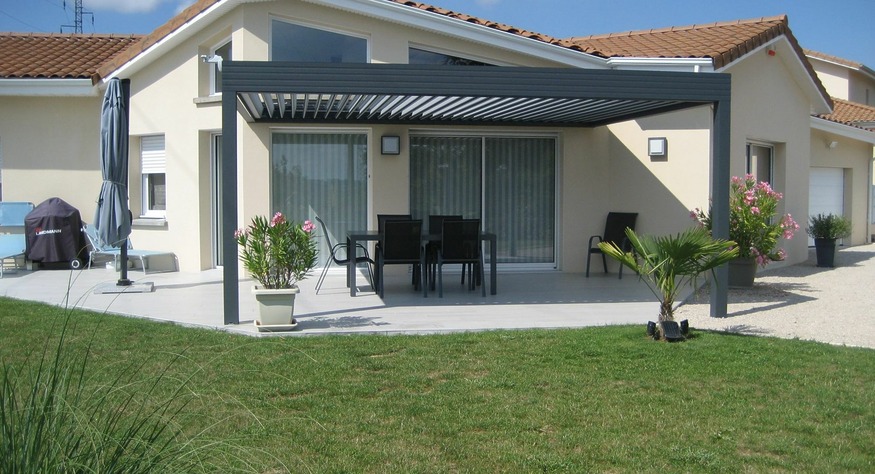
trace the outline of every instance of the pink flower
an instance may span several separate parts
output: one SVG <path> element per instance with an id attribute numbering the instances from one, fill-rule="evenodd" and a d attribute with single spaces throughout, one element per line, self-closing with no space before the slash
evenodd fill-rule
<path id="1" fill-rule="evenodd" d="M 244 229 L 240 228 L 239 227 L 236 231 L 235 229 L 234 235 L 235 239 L 239 238 L 247 233 L 246 232 Z"/>
<path id="2" fill-rule="evenodd" d="M 276 212 L 270 222 L 270 227 L 274 227 L 277 225 L 281 224 L 285 221 L 284 217 L 281 212 Z"/>
<path id="3" fill-rule="evenodd" d="M 306 220 L 303 224 L 301 229 L 305 232 L 309 233 L 315 230 L 316 226 L 310 220 Z"/>
<path id="4" fill-rule="evenodd" d="M 751 208 L 751 212 L 755 215 L 757 215 L 760 213 L 760 209 L 757 207 L 756 206 L 752 206 Z"/>
<path id="5" fill-rule="evenodd" d="M 778 256 L 778 260 L 781 261 L 785 260 L 787 255 L 785 250 L 782 248 L 778 250 L 777 254 Z"/>

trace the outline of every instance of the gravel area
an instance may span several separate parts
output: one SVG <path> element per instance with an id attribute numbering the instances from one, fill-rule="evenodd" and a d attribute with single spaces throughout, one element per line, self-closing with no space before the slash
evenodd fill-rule
<path id="1" fill-rule="evenodd" d="M 729 289 L 728 317 L 724 318 L 711 318 L 707 285 L 691 297 L 675 311 L 675 320 L 688 319 L 692 328 L 714 330 L 745 334 L 818 341 L 831 344 L 875 348 L 875 243 L 840 249 L 836 256 L 836 268 L 818 268 L 815 264 L 814 249 L 810 250 L 808 262 L 780 268 L 768 268 L 758 273 L 753 289 Z"/>

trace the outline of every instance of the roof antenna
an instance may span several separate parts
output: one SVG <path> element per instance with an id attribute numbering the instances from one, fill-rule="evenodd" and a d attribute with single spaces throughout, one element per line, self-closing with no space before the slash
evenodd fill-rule
<path id="1" fill-rule="evenodd" d="M 78 34 L 83 34 L 83 29 L 82 27 L 83 23 L 82 19 L 83 15 L 91 15 L 92 28 L 94 24 L 94 19 L 93 12 L 84 11 L 82 4 L 83 0 L 74 0 L 74 25 L 61 25 L 60 32 L 64 34 L 64 28 L 73 28 L 73 33 Z M 66 0 L 63 1 L 63 6 L 66 11 Z"/>

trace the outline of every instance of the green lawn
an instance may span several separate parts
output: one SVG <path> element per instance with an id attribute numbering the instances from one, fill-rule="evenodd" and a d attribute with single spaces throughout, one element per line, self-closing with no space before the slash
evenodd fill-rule
<path id="1" fill-rule="evenodd" d="M 176 419 L 187 435 L 197 437 L 202 445 L 220 441 L 223 449 L 203 449 L 204 465 L 258 472 L 701 472 L 825 472 L 875 472 L 875 351 L 804 342 L 698 332 L 687 343 L 658 343 L 644 338 L 644 327 L 609 327 L 574 330 L 502 331 L 453 335 L 251 338 L 87 312 L 73 312 L 70 351 L 90 344 L 89 383 L 99 384 L 120 370 L 138 367 L 136 377 L 154 381 L 180 352 L 163 379 L 177 385 L 188 379 L 185 411 Z M 66 315 L 59 308 L 0 298 L 0 355 L 4 363 L 19 366 L 49 338 L 55 338 Z M 172 385 L 154 394 L 171 393 Z"/>

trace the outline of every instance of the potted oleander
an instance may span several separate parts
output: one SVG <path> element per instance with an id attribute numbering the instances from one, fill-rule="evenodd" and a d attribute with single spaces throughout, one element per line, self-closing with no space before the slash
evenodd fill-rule
<path id="1" fill-rule="evenodd" d="M 816 258 L 818 267 L 834 267 L 836 244 L 837 239 L 845 238 L 849 236 L 852 228 L 850 220 L 843 216 L 830 213 L 831 214 L 819 214 L 809 217 L 809 227 L 805 230 L 815 241 Z"/>
<path id="2" fill-rule="evenodd" d="M 757 181 L 753 175 L 748 174 L 743 177 L 733 176 L 730 183 L 729 220 L 729 239 L 738 244 L 738 258 L 729 263 L 729 287 L 752 287 L 758 266 L 764 267 L 773 261 L 783 261 L 786 257 L 786 251 L 778 246 L 781 240 L 790 240 L 800 227 L 790 214 L 778 215 L 778 204 L 784 195 L 773 190 L 768 182 Z M 701 226 L 710 231 L 712 227 L 711 210 L 705 211 L 698 208 L 691 211 L 691 216 Z"/>
<path id="3" fill-rule="evenodd" d="M 261 216 L 255 216 L 249 226 L 236 231 L 234 236 L 241 249 L 240 258 L 244 267 L 258 283 L 251 289 L 259 306 L 259 315 L 254 324 L 261 330 L 292 329 L 298 324 L 294 316 L 294 302 L 299 290 L 297 283 L 307 277 L 316 265 L 317 257 L 317 248 L 313 232 L 315 225 L 309 220 L 300 223 L 288 220 L 278 211 L 271 219 Z"/>

